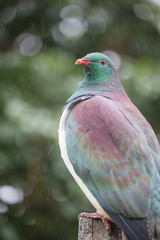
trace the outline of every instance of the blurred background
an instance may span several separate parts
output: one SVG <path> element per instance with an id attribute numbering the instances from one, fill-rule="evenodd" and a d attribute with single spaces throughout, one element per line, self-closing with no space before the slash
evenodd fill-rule
<path id="1" fill-rule="evenodd" d="M 60 156 L 57 134 L 58 124 L 61 110 L 68 97 L 73 93 L 84 76 L 82 68 L 77 68 L 74 64 L 77 58 L 84 57 L 88 52 L 98 51 L 107 54 L 116 65 L 123 85 L 129 96 L 151 124 L 159 139 L 160 136 L 160 0 L 135 0 L 131 1 L 125 0 L 40 0 L 0 0 L 0 7 L 0 240 L 72 240 L 77 239 L 78 222 L 77 217 L 81 211 L 93 211 L 92 207 L 69 174 Z"/>

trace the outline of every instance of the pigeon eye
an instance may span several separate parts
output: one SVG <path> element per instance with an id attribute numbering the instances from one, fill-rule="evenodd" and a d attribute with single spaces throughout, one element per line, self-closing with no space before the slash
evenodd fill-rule
<path id="1" fill-rule="evenodd" d="M 106 60 L 102 59 L 104 60 L 101 60 L 101 65 L 105 65 L 106 64 Z"/>

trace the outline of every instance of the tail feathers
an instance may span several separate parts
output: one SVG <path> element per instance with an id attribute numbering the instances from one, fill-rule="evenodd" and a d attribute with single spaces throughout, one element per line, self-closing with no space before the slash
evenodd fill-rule
<path id="1" fill-rule="evenodd" d="M 154 240 L 151 230 L 148 216 L 144 218 L 139 218 L 137 219 L 125 217 L 126 216 L 122 215 L 112 212 L 105 202 L 104 202 L 102 198 L 98 197 L 100 196 L 94 192 L 90 189 L 89 189 L 98 201 L 102 207 L 113 221 L 125 234 L 126 240 Z"/>
<path id="2" fill-rule="evenodd" d="M 124 216 L 113 213 L 110 212 L 109 214 L 107 211 L 108 214 L 111 218 L 121 229 L 125 234 L 126 235 L 124 238 L 124 239 L 129 240 L 154 240 L 153 236 L 152 235 L 151 230 L 149 225 L 149 221 L 148 217 L 141 219 L 134 219 L 128 218 Z"/>

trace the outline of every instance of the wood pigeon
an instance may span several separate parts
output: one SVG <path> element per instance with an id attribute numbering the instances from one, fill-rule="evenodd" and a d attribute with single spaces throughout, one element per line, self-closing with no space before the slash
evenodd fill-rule
<path id="1" fill-rule="evenodd" d="M 109 224 L 108 220 L 112 221 L 120 227 L 123 232 L 123 239 L 134 240 L 147 240 L 160 239 L 160 146 L 151 126 L 131 101 L 128 97 L 121 84 L 115 67 L 109 58 L 103 54 L 99 53 L 91 53 L 76 61 L 76 65 L 80 65 L 84 66 L 85 72 L 85 77 L 78 89 L 67 101 L 62 111 L 59 127 L 59 143 L 62 157 L 68 169 L 86 196 L 98 212 L 96 213 L 82 213 L 82 216 L 89 217 L 101 217 L 108 228 Z"/>

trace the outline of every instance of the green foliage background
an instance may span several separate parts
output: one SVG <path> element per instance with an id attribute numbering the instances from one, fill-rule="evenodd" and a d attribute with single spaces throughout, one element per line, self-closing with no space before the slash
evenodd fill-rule
<path id="1" fill-rule="evenodd" d="M 160 132 L 160 3 L 155 0 L 139 1 L 117 0 L 113 1 L 107 0 L 40 0 L 12 0 L 1 0 L 0 5 L 0 240 L 54 240 L 68 240 L 77 239 L 77 217 L 80 212 L 93 210 L 88 201 L 77 186 L 67 170 L 61 158 L 58 143 L 58 123 L 62 107 L 69 96 L 74 92 L 83 76 L 82 70 L 74 66 L 75 60 L 90 52 L 97 51 L 103 52 L 108 50 L 115 54 L 120 64 L 118 71 L 125 89 L 132 100 L 150 122 L 158 137 Z M 7 186 L 12 187 L 12 194 L 7 193 L 7 198 L 12 197 L 8 201 L 2 189 Z M 14 191 L 18 199 L 13 202 L 13 195 Z"/>

